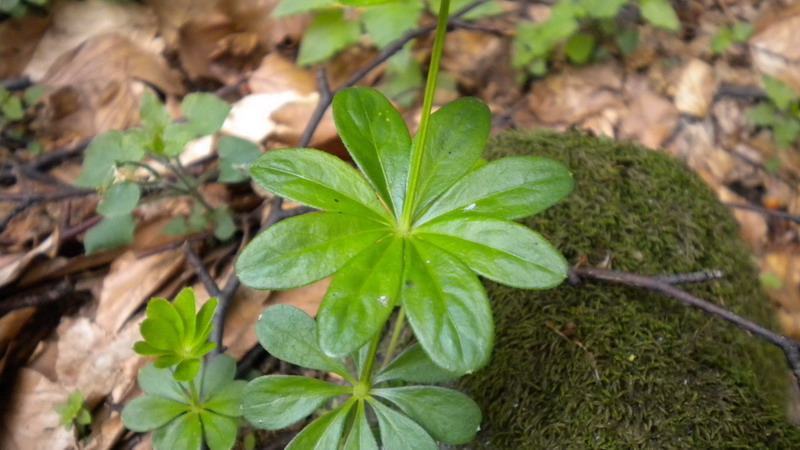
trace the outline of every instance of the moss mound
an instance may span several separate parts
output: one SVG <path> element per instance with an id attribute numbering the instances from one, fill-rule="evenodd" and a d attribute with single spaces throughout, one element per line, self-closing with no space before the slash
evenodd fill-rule
<path id="1" fill-rule="evenodd" d="M 565 285 L 550 291 L 524 291 L 487 282 L 496 320 L 496 347 L 490 365 L 462 382 L 462 387 L 483 407 L 485 428 L 475 446 L 496 449 L 613 448 L 703 449 L 710 448 L 800 448 L 800 432 L 784 418 L 789 378 L 781 352 L 729 325 L 655 294 L 636 289 L 590 282 L 577 287 Z M 577 187 L 568 199 L 525 223 L 557 244 L 571 263 L 586 258 L 593 266 L 610 259 L 613 268 L 649 274 L 678 273 L 721 268 L 728 274 L 725 280 L 687 287 L 692 293 L 724 305 L 744 316 L 766 325 L 771 322 L 767 299 L 761 292 L 749 251 L 738 239 L 737 225 L 707 186 L 684 166 L 666 155 L 627 144 L 580 135 L 543 132 L 531 134 L 509 133 L 492 140 L 488 157 L 534 154 L 562 160 L 573 170 Z"/>

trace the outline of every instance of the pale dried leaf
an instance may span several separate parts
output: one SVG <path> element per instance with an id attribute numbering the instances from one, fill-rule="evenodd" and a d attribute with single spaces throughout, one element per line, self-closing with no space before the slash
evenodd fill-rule
<path id="1" fill-rule="evenodd" d="M 674 103 L 677 108 L 681 113 L 700 118 L 705 117 L 708 113 L 710 105 L 716 89 L 716 85 L 712 68 L 706 62 L 695 58 L 688 62 L 683 69 L 679 78 L 675 93 Z"/>
<path id="2" fill-rule="evenodd" d="M 23 72 L 33 55 L 40 40 L 47 30 L 51 23 L 51 19 L 28 16 L 20 19 L 0 22 L 0 79 L 6 79 L 21 76 Z"/>
<path id="3" fill-rule="evenodd" d="M 634 77 L 626 83 L 626 95 L 630 100 L 628 113 L 622 119 L 618 138 L 634 140 L 645 146 L 652 148 L 660 148 L 668 136 L 670 136 L 678 123 L 679 113 L 673 104 L 660 95 L 652 91 L 647 81 L 640 77 Z"/>

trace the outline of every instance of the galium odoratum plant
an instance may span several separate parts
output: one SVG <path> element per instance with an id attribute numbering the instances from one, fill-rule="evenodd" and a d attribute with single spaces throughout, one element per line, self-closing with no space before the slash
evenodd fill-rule
<path id="1" fill-rule="evenodd" d="M 513 221 L 548 208 L 569 193 L 574 182 L 567 168 L 558 162 L 538 157 L 511 157 L 488 163 L 481 158 L 491 127 L 491 113 L 484 103 L 472 98 L 459 99 L 431 114 L 450 1 L 441 2 L 420 127 L 413 139 L 400 114 L 382 94 L 366 87 L 341 90 L 333 100 L 333 116 L 341 137 L 360 172 L 334 156 L 312 149 L 279 149 L 263 154 L 250 169 L 253 179 L 265 190 L 324 211 L 293 218 L 276 224 L 257 237 L 243 250 L 235 268 L 243 284 L 256 289 L 290 289 L 334 275 L 315 322 L 284 306 L 265 310 L 257 327 L 261 344 L 276 356 L 299 365 L 339 374 L 350 387 L 299 377 L 260 377 L 249 384 L 242 404 L 248 421 L 267 430 L 288 426 L 340 395 L 349 398 L 305 428 L 288 447 L 292 448 L 337 448 L 342 441 L 346 448 L 378 448 L 369 426 L 365 406 L 372 408 L 378 421 L 381 445 L 387 449 L 436 448 L 435 440 L 455 444 L 472 440 L 481 418 L 474 403 L 461 393 L 433 386 L 383 387 L 384 382 L 436 383 L 444 379 L 414 379 L 414 369 L 447 373 L 449 379 L 475 371 L 488 362 L 493 342 L 493 322 L 489 302 L 477 275 L 515 287 L 541 289 L 560 285 L 567 273 L 566 260 L 543 236 Z M 407 317 L 419 345 L 393 360 L 393 355 Z M 400 308 L 380 370 L 375 360 L 385 324 L 395 308 Z M 452 423 L 460 431 L 456 436 L 441 434 L 440 419 L 467 414 Z M 356 374 L 349 373 L 342 364 L 344 357 L 356 360 Z M 385 374 L 390 367 L 413 376 Z"/>

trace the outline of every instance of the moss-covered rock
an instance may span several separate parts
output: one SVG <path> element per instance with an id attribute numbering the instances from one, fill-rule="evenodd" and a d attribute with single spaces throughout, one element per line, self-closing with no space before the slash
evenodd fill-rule
<path id="1" fill-rule="evenodd" d="M 716 448 L 800 449 L 800 432 L 785 419 L 785 405 L 790 379 L 780 352 L 728 324 L 653 293 L 602 283 L 585 283 L 577 287 L 565 285 L 549 291 L 525 291 L 487 283 L 496 319 L 496 345 L 490 365 L 461 383 L 484 410 L 484 430 L 474 446 L 498 449 L 611 448 L 705 449 Z M 525 223 L 552 240 L 572 263 L 583 260 L 595 266 L 608 261 L 613 268 L 648 274 L 681 273 L 707 269 L 723 269 L 728 275 L 724 280 L 686 288 L 690 291 L 761 323 L 771 323 L 767 299 L 761 292 L 751 256 L 739 239 L 737 225 L 707 186 L 680 163 L 663 154 L 627 144 L 575 134 L 535 133 L 511 133 L 500 136 L 490 144 L 489 159 L 511 155 L 542 155 L 562 160 L 573 170 L 577 187 L 568 199 Z"/>

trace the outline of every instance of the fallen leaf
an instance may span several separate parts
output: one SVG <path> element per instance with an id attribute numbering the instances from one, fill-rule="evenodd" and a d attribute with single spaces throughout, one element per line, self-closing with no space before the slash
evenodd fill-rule
<path id="1" fill-rule="evenodd" d="M 621 119 L 619 134 L 619 139 L 629 139 L 634 140 L 647 147 L 656 149 L 661 147 L 664 142 L 673 132 L 678 123 L 679 114 L 674 105 L 662 96 L 656 93 L 650 88 L 647 80 L 643 77 L 629 77 L 626 86 L 626 97 L 630 99 L 627 114 Z"/>
<path id="2" fill-rule="evenodd" d="M 676 107 L 681 113 L 690 115 L 695 117 L 702 118 L 708 114 L 709 108 L 716 89 L 716 85 L 712 68 L 705 62 L 696 58 L 689 61 L 682 70 L 676 87 L 674 101 Z"/>
<path id="3" fill-rule="evenodd" d="M 766 13 L 757 23 L 755 32 L 749 41 L 750 54 L 755 65 L 759 71 L 792 86 L 796 91 L 800 91 L 800 41 L 800 4 L 795 2 L 784 8 L 777 8 Z"/>
<path id="4" fill-rule="evenodd" d="M 6 79 L 21 76 L 33 55 L 40 40 L 52 22 L 49 18 L 41 18 L 30 15 L 19 19 L 0 22 L 0 79 Z"/>

